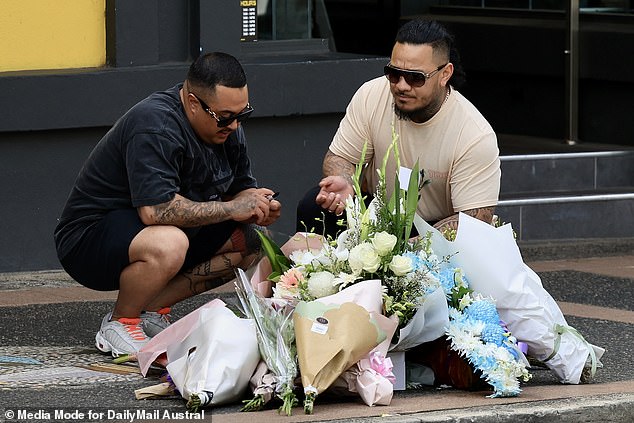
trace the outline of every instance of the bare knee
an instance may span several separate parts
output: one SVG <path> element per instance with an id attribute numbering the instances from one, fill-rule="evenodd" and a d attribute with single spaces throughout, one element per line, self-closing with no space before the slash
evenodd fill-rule
<path id="1" fill-rule="evenodd" d="M 158 225 L 153 225 L 145 228 L 134 238 L 131 244 L 129 254 L 132 262 L 138 261 L 142 261 L 153 267 L 154 271 L 158 271 L 168 277 L 174 276 L 180 269 L 184 262 L 187 251 L 189 247 L 189 241 L 185 233 L 180 229 L 174 226 Z"/>

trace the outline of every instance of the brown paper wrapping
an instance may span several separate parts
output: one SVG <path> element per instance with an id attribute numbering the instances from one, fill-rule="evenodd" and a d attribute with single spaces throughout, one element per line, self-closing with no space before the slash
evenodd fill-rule
<path id="1" fill-rule="evenodd" d="M 369 312 L 359 305 L 352 303 L 345 303 L 338 306 L 325 306 L 317 302 L 300 302 L 295 310 L 294 319 L 298 358 L 302 383 L 305 388 L 313 386 L 319 394 L 327 389 L 342 373 L 356 363 L 370 351 L 385 339 L 385 335 L 372 320 Z M 327 330 L 324 334 L 313 331 L 313 325 L 317 317 L 323 317 L 328 320 Z"/>

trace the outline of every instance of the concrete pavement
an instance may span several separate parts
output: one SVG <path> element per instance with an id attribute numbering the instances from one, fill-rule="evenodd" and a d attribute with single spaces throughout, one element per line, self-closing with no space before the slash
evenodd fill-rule
<path id="1" fill-rule="evenodd" d="M 533 379 L 523 385 L 520 397 L 496 399 L 485 398 L 488 393 L 428 388 L 396 392 L 391 405 L 384 407 L 367 407 L 357 398 L 319 398 L 314 415 L 306 416 L 299 407 L 291 418 L 279 416 L 274 408 L 256 414 L 240 413 L 236 404 L 205 411 L 205 421 L 241 422 L 256 418 L 261 421 L 296 421 L 431 422 L 555 421 L 574 422 L 607 421 L 634 422 L 634 366 L 632 347 L 634 340 L 634 239 L 619 239 L 531 244 L 520 245 L 525 262 L 541 276 L 544 286 L 557 301 L 570 325 L 578 329 L 588 341 L 607 349 L 603 358 L 604 368 L 599 370 L 592 384 L 561 386 L 547 369 L 532 368 Z M 134 399 L 134 390 L 158 383 L 158 372 L 146 378 L 141 377 L 134 366 L 111 366 L 109 358 L 97 352 L 94 346 L 94 335 L 102 317 L 111 307 L 116 294 L 91 291 L 76 284 L 63 271 L 0 274 L 0 421 L 13 421 L 9 412 L 32 412 L 30 421 L 96 421 L 101 420 L 130 421 L 130 416 L 142 409 L 147 421 L 184 420 L 184 402 L 178 397 L 141 401 Z M 173 314 L 182 316 L 213 298 L 219 297 L 228 302 L 235 301 L 231 286 L 226 286 L 175 306 Z"/>

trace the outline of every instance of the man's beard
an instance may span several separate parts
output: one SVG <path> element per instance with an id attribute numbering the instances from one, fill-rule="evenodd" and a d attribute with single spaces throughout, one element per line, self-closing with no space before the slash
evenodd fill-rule
<path id="1" fill-rule="evenodd" d="M 406 112 L 398 108 L 398 107 L 395 103 L 394 106 L 394 111 L 396 115 L 400 120 L 409 121 L 411 120 L 411 117 L 412 113 L 416 113 L 416 110 L 412 112 Z"/>
<path id="2" fill-rule="evenodd" d="M 400 120 L 409 121 L 413 121 L 417 123 L 423 123 L 427 121 L 433 117 L 439 110 L 442 103 L 439 105 L 434 104 L 434 105 L 416 109 L 408 112 L 402 110 L 398 108 L 396 104 L 394 104 L 394 111 L 396 115 Z"/>

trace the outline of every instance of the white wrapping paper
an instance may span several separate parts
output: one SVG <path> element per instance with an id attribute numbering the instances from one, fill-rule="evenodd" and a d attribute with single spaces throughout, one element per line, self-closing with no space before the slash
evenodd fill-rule
<path id="1" fill-rule="evenodd" d="M 217 405 L 238 400 L 247 388 L 251 377 L 260 359 L 255 329 L 253 321 L 239 318 L 230 310 L 225 307 L 213 307 L 200 310 L 197 325 L 182 341 L 173 343 L 167 347 L 168 364 L 167 369 L 176 387 L 184 399 L 189 399 L 191 394 L 196 394 L 203 399 L 201 406 Z"/>
<path id="2" fill-rule="evenodd" d="M 399 338 L 397 342 L 390 345 L 389 351 L 405 351 L 426 342 L 432 341 L 444 335 L 449 323 L 447 301 L 443 289 L 440 287 L 427 296 L 412 318 L 399 332 Z"/>

